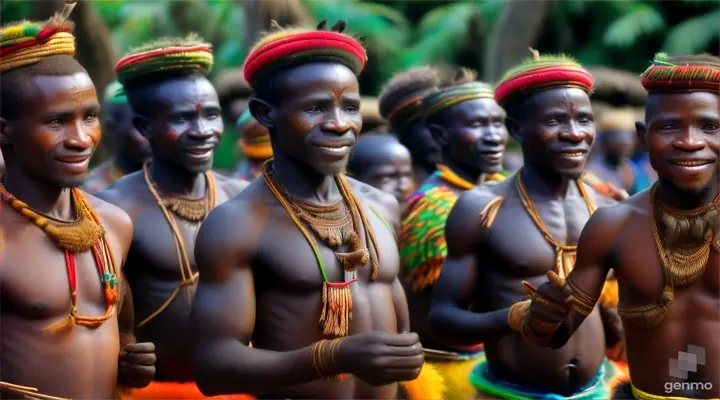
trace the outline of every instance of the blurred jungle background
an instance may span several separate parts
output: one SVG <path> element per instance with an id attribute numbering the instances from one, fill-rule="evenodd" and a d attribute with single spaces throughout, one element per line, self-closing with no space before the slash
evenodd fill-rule
<path id="1" fill-rule="evenodd" d="M 383 83 L 396 71 L 423 64 L 458 65 L 476 69 L 484 81 L 495 82 L 507 67 L 528 56 L 529 45 L 544 53 L 566 52 L 587 66 L 604 67 L 595 70 L 604 75 L 604 86 L 614 86 L 602 100 L 609 103 L 641 105 L 644 92 L 633 77 L 642 72 L 657 51 L 663 51 L 674 55 L 707 52 L 717 54 L 720 47 L 720 0 L 632 1 L 563 0 L 385 1 L 339 0 L 155 0 L 141 1 L 119 0 L 81 0 L 73 13 L 78 41 L 78 57 L 93 78 L 99 94 L 114 79 L 113 64 L 129 49 L 153 38 L 197 32 L 214 46 L 216 64 L 212 75 L 239 73 L 249 48 L 262 32 L 269 29 L 271 19 L 282 25 L 313 25 L 322 19 L 347 21 L 349 33 L 364 37 L 370 59 L 360 79 L 363 96 L 376 96 Z M 2 0 L 1 19 L 3 23 L 25 18 L 44 19 L 60 8 L 66 0 Z M 230 170 L 237 160 L 232 124 L 227 123 L 225 137 L 216 158 L 216 167 Z M 105 157 L 101 148 L 95 162 Z"/>

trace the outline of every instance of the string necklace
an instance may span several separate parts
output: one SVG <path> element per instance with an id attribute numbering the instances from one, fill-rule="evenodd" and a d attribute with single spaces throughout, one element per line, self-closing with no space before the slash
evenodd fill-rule
<path id="1" fill-rule="evenodd" d="M 558 243 L 549 232 L 545 226 L 540 215 L 525 188 L 521 180 L 522 168 L 518 172 L 516 178 L 516 187 L 523 207 L 546 239 L 555 249 L 556 258 L 554 272 L 563 278 L 567 277 L 572 269 L 575 263 L 577 255 L 577 245 L 570 245 Z M 583 183 L 578 179 L 574 180 L 587 206 L 590 214 L 592 215 L 596 209 L 585 188 Z"/>
<path id="2" fill-rule="evenodd" d="M 145 325 L 165 310 L 184 288 L 193 286 L 197 281 L 199 276 L 199 272 L 193 272 L 183 237 L 175 220 L 166 206 L 166 203 L 163 198 L 159 193 L 156 186 L 151 180 L 149 172 L 149 161 L 143 165 L 143 174 L 146 185 L 164 216 L 171 229 L 175 243 L 176 255 L 181 275 L 181 282 L 168 299 L 154 312 L 136 325 L 137 327 L 141 327 Z M 205 209 L 203 219 L 215 205 L 215 181 L 211 172 L 205 173 L 207 187 Z M 200 229 L 198 224 L 196 231 Z"/>
<path id="3" fill-rule="evenodd" d="M 71 196 L 78 218 L 72 222 L 60 221 L 43 215 L 32 209 L 25 203 L 17 199 L 5 188 L 4 184 L 0 182 L 0 198 L 13 209 L 27 218 L 46 233 L 64 253 L 71 298 L 71 309 L 67 317 L 46 327 L 46 331 L 54 333 L 69 331 L 75 324 L 91 328 L 96 328 L 111 317 L 117 300 L 117 289 L 118 283 L 117 270 L 111 249 L 107 243 L 104 230 L 98 217 L 80 190 L 76 188 L 71 189 Z M 77 308 L 77 269 L 74 255 L 88 251 L 92 252 L 95 263 L 97 267 L 106 302 L 106 311 L 104 315 L 97 317 L 79 315 Z"/>
<path id="4" fill-rule="evenodd" d="M 342 264 L 339 254 L 335 254 L 346 272 L 350 272 L 349 278 L 342 282 L 335 283 L 328 280 L 324 261 L 314 240 L 301 221 L 301 217 L 295 214 L 294 210 L 298 207 L 298 202 L 292 199 L 280 185 L 271 169 L 272 163 L 270 159 L 263 165 L 262 172 L 263 179 L 271 192 L 285 210 L 293 222 L 303 235 L 313 251 L 323 280 L 322 295 L 322 309 L 320 319 L 320 323 L 323 328 L 323 335 L 327 337 L 346 337 L 349 332 L 349 322 L 352 318 L 352 294 L 349 286 L 357 281 L 356 268 L 368 262 L 366 257 L 363 264 L 356 264 L 361 260 L 355 260 L 352 270 L 349 271 L 347 266 Z M 362 209 L 358 206 L 356 198 L 341 175 L 336 175 L 335 180 L 342 197 L 341 203 L 349 209 L 353 223 L 353 232 L 357 238 L 357 232 L 361 224 L 364 228 L 366 244 L 372 244 L 374 251 L 374 257 L 370 257 L 368 249 L 361 249 L 366 251 L 371 262 L 371 280 L 376 280 L 378 275 L 379 261 L 378 246 L 372 229 Z M 332 205 L 325 208 L 333 210 L 339 205 Z M 320 236 L 311 223 L 307 224 Z M 307 202 L 302 205 L 307 207 Z M 361 242 L 358 237 L 357 242 Z"/>
<path id="5" fill-rule="evenodd" d="M 463 178 L 458 175 L 445 165 L 439 164 L 437 168 L 439 172 L 439 177 L 447 182 L 460 188 L 465 190 L 469 190 L 475 187 L 477 185 Z"/>

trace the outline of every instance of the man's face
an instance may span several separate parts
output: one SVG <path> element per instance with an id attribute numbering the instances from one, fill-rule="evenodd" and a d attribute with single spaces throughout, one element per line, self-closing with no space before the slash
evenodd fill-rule
<path id="1" fill-rule="evenodd" d="M 441 116 L 445 139 L 448 156 L 457 164 L 478 175 L 485 173 L 496 173 L 501 171 L 503 154 L 508 141 L 508 133 L 505 124 L 505 111 L 492 99 L 474 99 L 457 104 L 444 111 Z"/>
<path id="2" fill-rule="evenodd" d="M 595 138 L 595 126 L 593 113 L 588 95 L 580 89 L 574 88 L 558 88 L 540 92 L 525 100 L 524 118 L 519 123 L 524 156 L 538 166 L 568 178 L 576 179 L 583 175 L 588 153 Z"/>
<path id="3" fill-rule="evenodd" d="M 706 92 L 693 92 L 695 93 L 651 94 L 646 105 L 646 116 L 645 123 L 638 123 L 638 134 L 649 153 L 650 163 L 661 179 L 665 179 L 681 190 L 689 192 L 697 192 L 709 186 L 718 176 L 718 159 L 720 151 L 720 103 L 718 94 Z"/>
<path id="4" fill-rule="evenodd" d="M 141 114 L 153 116 L 148 121 L 146 134 L 149 138 L 155 159 L 160 158 L 190 172 L 199 173 L 211 170 L 214 153 L 221 139 L 224 127 L 217 93 L 212 85 L 204 76 L 193 76 L 174 79 L 160 83 L 152 91 L 154 110 L 138 110 Z"/>
<path id="5" fill-rule="evenodd" d="M 628 158 L 632 155 L 636 147 L 636 135 L 634 132 L 630 132 L 623 130 L 615 130 L 611 131 L 601 132 L 603 145 L 602 147 L 606 155 L 619 159 Z"/>
<path id="6" fill-rule="evenodd" d="M 101 138 L 101 126 L 99 118 L 100 108 L 94 85 L 88 74 L 83 72 L 64 76 L 37 76 L 33 80 L 38 89 L 35 95 L 27 99 L 27 106 L 22 116 L 13 121 L 8 121 L 4 133 L 6 144 L 12 155 L 13 162 L 30 177 L 62 187 L 76 187 L 83 183 L 88 172 L 89 162 Z"/>
<path id="7" fill-rule="evenodd" d="M 324 175 L 333 175 L 343 172 L 347 164 L 350 151 L 362 127 L 362 118 L 360 112 L 360 98 L 357 79 L 353 72 L 343 65 L 332 63 L 313 63 L 295 67 L 283 72 L 282 80 L 284 84 L 280 98 L 274 108 L 273 117 L 278 149 L 288 157 L 307 165 L 317 173 Z"/>
<path id="8" fill-rule="evenodd" d="M 390 142 L 385 144 L 382 148 L 377 149 L 377 153 L 362 167 L 362 173 L 355 177 L 359 180 L 395 197 L 401 204 L 410 195 L 414 185 L 413 178 L 412 161 L 409 151 L 402 145 L 398 142 Z"/>
<path id="9" fill-rule="evenodd" d="M 111 140 L 121 156 L 129 160 L 135 165 L 141 165 L 153 155 L 148 140 L 139 133 L 133 124 L 133 112 L 129 104 L 125 103 L 120 104 L 106 103 L 103 107 L 101 115 L 103 116 L 102 126 L 105 138 Z"/>
<path id="10" fill-rule="evenodd" d="M 442 163 L 442 153 L 439 144 L 433 138 L 427 126 L 421 118 L 408 126 L 404 132 L 399 132 L 398 134 L 402 143 L 409 149 L 414 162 L 430 170 L 434 170 L 436 165 Z"/>

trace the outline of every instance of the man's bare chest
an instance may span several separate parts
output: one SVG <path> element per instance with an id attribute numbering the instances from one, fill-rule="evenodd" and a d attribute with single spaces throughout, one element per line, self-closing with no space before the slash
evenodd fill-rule
<path id="1" fill-rule="evenodd" d="M 493 224 L 485 233 L 484 247 L 490 257 L 496 260 L 493 264 L 504 274 L 527 276 L 543 275 L 556 266 L 557 250 L 562 247 L 567 251 L 576 246 L 583 228 L 591 216 L 586 204 L 582 201 L 555 201 L 534 204 L 536 212 L 528 211 L 516 197 L 511 197 L 504 200 L 500 210 Z"/>

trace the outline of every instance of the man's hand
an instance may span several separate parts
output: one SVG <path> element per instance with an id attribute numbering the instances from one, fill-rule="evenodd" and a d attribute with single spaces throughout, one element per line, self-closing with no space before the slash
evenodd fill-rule
<path id="1" fill-rule="evenodd" d="M 543 338 L 552 336 L 561 324 L 567 320 L 575 300 L 570 289 L 563 278 L 560 278 L 555 272 L 551 271 L 547 273 L 548 281 L 540 286 L 536 289 L 527 282 L 523 282 L 524 288 L 532 297 L 527 318 L 525 322 L 534 333 Z"/>
<path id="2" fill-rule="evenodd" d="M 147 386 L 153 380 L 155 373 L 155 365 L 156 361 L 155 348 L 153 343 L 148 342 L 146 343 L 130 343 L 125 345 L 121 350 L 119 354 L 119 368 L 118 372 L 119 378 L 119 382 L 123 385 L 132 388 L 142 388 Z"/>

